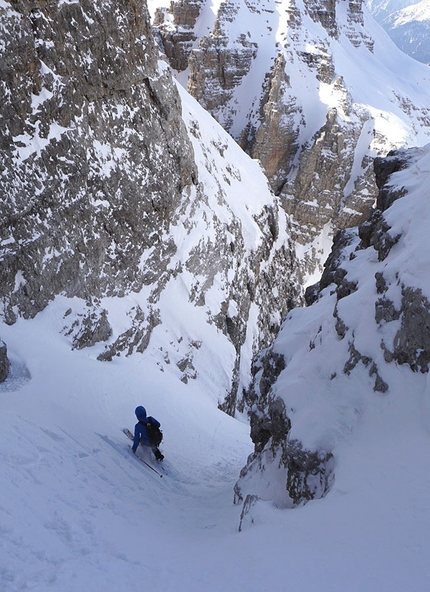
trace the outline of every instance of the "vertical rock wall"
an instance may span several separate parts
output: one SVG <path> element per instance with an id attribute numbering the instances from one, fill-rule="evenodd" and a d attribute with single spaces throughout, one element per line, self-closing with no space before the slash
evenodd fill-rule
<path id="1" fill-rule="evenodd" d="M 12 323 L 18 311 L 29 317 L 40 311 L 55 294 L 92 298 L 103 293 L 122 294 L 125 289 L 138 289 L 145 280 L 137 267 L 143 252 L 158 242 L 161 228 L 166 228 L 182 197 L 183 190 L 197 180 L 193 154 L 181 117 L 179 97 L 168 72 L 158 69 L 157 52 L 150 29 L 146 3 L 130 0 L 63 2 L 12 2 L 0 6 L 3 48 L 0 77 L 1 175 L 0 200 L 2 205 L 0 270 L 1 274 L 0 290 L 6 319 Z M 163 254 L 159 251 L 160 267 Z"/>

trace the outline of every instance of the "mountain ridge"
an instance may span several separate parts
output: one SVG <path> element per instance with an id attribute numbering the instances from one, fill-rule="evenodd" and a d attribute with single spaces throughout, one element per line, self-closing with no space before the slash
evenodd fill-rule
<path id="1" fill-rule="evenodd" d="M 412 61 L 399 51 L 373 21 L 361 1 L 333 2 L 300 1 L 286 5 L 272 1 L 239 3 L 173 2 L 170 8 L 161 8 L 158 0 L 151 4 L 156 35 L 167 48 L 168 60 L 179 54 L 183 70 L 177 75 L 187 89 L 225 128 L 252 157 L 260 160 L 272 187 L 293 220 L 293 237 L 306 251 L 305 268 L 309 274 L 321 269 L 323 236 L 337 229 L 357 224 L 369 215 L 377 194 L 372 168 L 373 156 L 385 154 L 397 147 L 420 145 L 427 143 L 429 70 Z M 189 5 L 194 9 L 192 20 L 186 21 Z M 188 37 L 182 41 L 185 29 Z"/>
<path id="2" fill-rule="evenodd" d="M 419 1 L 405 0 L 402 2 L 377 1 L 368 0 L 367 4 L 378 22 L 381 24 L 401 50 L 416 59 L 428 65 L 430 64 L 430 52 L 428 40 L 428 34 L 430 26 L 430 14 L 428 3 L 423 0 Z"/>

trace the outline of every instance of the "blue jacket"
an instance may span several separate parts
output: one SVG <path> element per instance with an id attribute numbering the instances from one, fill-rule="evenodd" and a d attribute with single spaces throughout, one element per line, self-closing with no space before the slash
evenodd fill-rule
<path id="1" fill-rule="evenodd" d="M 132 449 L 135 453 L 140 443 L 147 446 L 151 446 L 151 444 L 146 427 L 147 422 L 150 421 L 158 427 L 161 425 L 156 419 L 150 416 L 148 418 L 146 414 L 146 409 L 142 406 L 138 406 L 135 411 L 138 422 L 135 426 L 134 435 L 134 440 Z"/>

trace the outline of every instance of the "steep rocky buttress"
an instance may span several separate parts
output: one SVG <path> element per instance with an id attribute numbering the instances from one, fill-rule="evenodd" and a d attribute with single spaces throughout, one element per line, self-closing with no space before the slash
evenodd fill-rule
<path id="1" fill-rule="evenodd" d="M 120 295 L 130 289 L 138 290 L 145 280 L 144 273 L 138 271 L 142 252 L 158 243 L 160 231 L 167 227 L 186 187 L 196 181 L 197 174 L 191 146 L 181 118 L 179 98 L 167 72 L 159 71 L 145 4 L 133 1 L 91 2 L 84 0 L 78 3 L 54 2 L 2 2 L 2 39 L 4 46 L 1 68 L 1 97 L 0 120 L 2 143 L 0 200 L 2 204 L 1 237 L 2 241 L 1 294 L 6 322 L 13 322 L 18 313 L 28 318 L 41 311 L 56 293 L 91 299 L 105 294 Z M 165 265 L 166 255 L 159 249 L 157 267 Z"/>
<path id="2" fill-rule="evenodd" d="M 242 471 L 235 488 L 236 502 L 247 500 L 244 507 L 251 508 L 260 498 L 273 500 L 282 507 L 291 507 L 326 495 L 334 483 L 336 444 L 354 430 L 369 401 L 378 396 L 390 398 L 392 389 L 396 389 L 402 373 L 428 374 L 430 363 L 430 295 L 426 276 L 419 277 L 428 264 L 428 246 L 417 237 L 423 235 L 428 209 L 426 189 L 430 163 L 430 152 L 428 148 L 401 150 L 375 162 L 375 174 L 380 191 L 376 208 L 368 220 L 357 228 L 338 232 L 320 282 L 306 291 L 307 308 L 290 312 L 275 342 L 255 360 L 253 384 L 246 394 L 244 402 L 249 410 L 254 451 Z M 406 389 L 413 378 L 406 374 Z"/>
<path id="3" fill-rule="evenodd" d="M 36 0 L 32 2 L 0 1 L 2 56 L 0 63 L 0 157 L 2 217 L 0 223 L 0 291 L 2 320 L 12 326 L 20 316 L 30 320 L 59 295 L 65 299 L 61 330 L 73 349 L 92 348 L 94 357 L 106 362 L 121 354 L 145 353 L 155 333 L 169 333 L 168 303 L 180 293 L 189 318 L 199 317 L 200 322 L 186 324 L 182 335 L 172 334 L 168 346 L 152 345 L 161 368 L 170 365 L 183 383 L 200 375 L 213 340 L 223 339 L 222 383 L 214 387 L 225 410 L 234 414 L 237 393 L 250 373 L 250 358 L 274 337 L 286 312 L 301 300 L 297 266 L 291 242 L 288 217 L 271 191 L 258 164 L 251 161 L 197 103 L 184 105 L 168 67 L 162 62 L 152 34 L 146 2 L 126 0 L 63 2 Z M 112 322 L 112 298 L 127 298 L 121 323 Z M 7 344 L 1 348 L 1 378 L 8 374 Z M 208 324 L 210 339 L 203 329 Z"/>

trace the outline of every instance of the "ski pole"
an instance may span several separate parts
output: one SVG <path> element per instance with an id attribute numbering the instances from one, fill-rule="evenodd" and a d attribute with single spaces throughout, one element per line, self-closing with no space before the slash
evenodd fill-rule
<path id="1" fill-rule="evenodd" d="M 148 467 L 152 470 L 158 475 L 162 478 L 164 476 L 160 473 L 153 467 L 148 463 L 142 459 L 140 457 L 139 460 L 145 464 Z"/>

